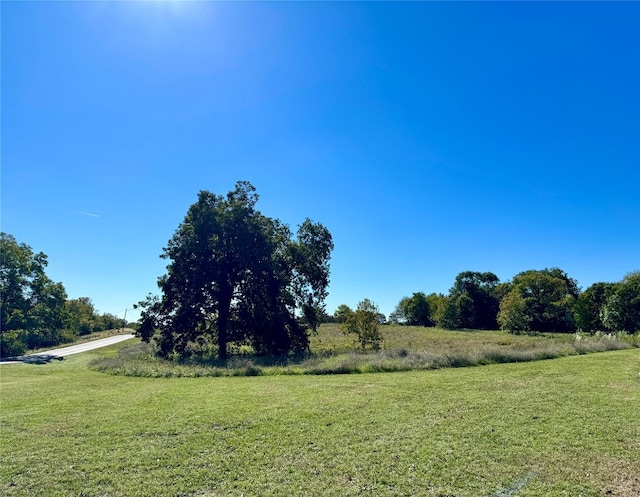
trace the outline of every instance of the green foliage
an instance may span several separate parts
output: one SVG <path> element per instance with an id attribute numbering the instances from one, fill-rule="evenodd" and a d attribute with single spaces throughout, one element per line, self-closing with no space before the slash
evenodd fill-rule
<path id="1" fill-rule="evenodd" d="M 376 304 L 365 298 L 363 301 L 359 302 L 356 310 L 348 314 L 343 325 L 343 330 L 345 334 L 356 334 L 360 345 L 363 350 L 369 347 L 377 351 L 380 347 L 381 337 L 379 331 L 379 310 Z"/>
<path id="2" fill-rule="evenodd" d="M 473 301 L 467 293 L 459 293 L 454 295 L 450 295 L 442 299 L 436 314 L 436 322 L 438 326 L 447 329 L 457 329 L 468 328 L 468 324 L 473 321 Z"/>
<path id="3" fill-rule="evenodd" d="M 496 294 L 496 288 L 499 283 L 498 277 L 490 272 L 480 272 L 466 271 L 459 273 L 450 292 L 452 305 L 457 309 L 453 311 L 457 316 L 458 328 L 481 329 L 495 329 L 497 325 L 496 317 L 499 307 L 499 300 Z"/>
<path id="4" fill-rule="evenodd" d="M 23 355 L 27 349 L 27 338 L 25 330 L 9 330 L 0 333 L 0 349 L 1 353 L 0 357 L 9 357 Z"/>
<path id="5" fill-rule="evenodd" d="M 595 283 L 581 293 L 577 299 L 574 308 L 574 316 L 576 324 L 579 330 L 592 333 L 599 331 L 604 331 L 609 328 L 603 321 L 605 314 L 605 308 L 607 301 L 615 291 L 616 285 L 611 283 Z"/>
<path id="6" fill-rule="evenodd" d="M 78 299 L 67 300 L 65 303 L 65 321 L 64 323 L 65 331 L 72 336 L 76 334 L 80 336 L 107 330 L 121 328 L 127 326 L 125 320 L 109 313 L 98 314 L 95 309 L 93 304 L 88 297 L 82 297 Z"/>
<path id="7" fill-rule="evenodd" d="M 623 280 L 614 286 L 607 297 L 607 301 L 602 310 L 603 317 L 602 318 L 603 324 L 609 329 L 617 331 L 625 331 L 629 333 L 633 333 L 640 330 L 640 271 L 636 271 L 626 275 Z"/>
<path id="8" fill-rule="evenodd" d="M 349 315 L 353 312 L 351 308 L 348 305 L 344 304 L 340 304 L 334 313 L 334 317 L 337 323 L 344 323 Z"/>
<path id="9" fill-rule="evenodd" d="M 296 239 L 292 239 L 291 230 L 279 221 L 265 216 L 255 209 L 258 196 L 250 182 L 238 182 L 235 189 L 224 197 L 202 190 L 161 256 L 169 261 L 168 272 L 157 281 L 162 294 L 159 298 L 151 297 L 140 303 L 142 319 L 139 334 L 145 340 L 150 340 L 158 329 L 159 354 L 166 357 L 175 354 L 182 357 L 209 350 L 215 344 L 217 354 L 222 360 L 227 357 L 229 344 L 250 345 L 256 353 L 278 355 L 294 350 L 305 350 L 308 346 L 307 329 L 296 316 L 301 313 L 305 323 L 313 330 L 319 325 L 323 313 L 329 274 L 329 259 L 333 246 L 331 235 L 325 227 L 307 219 L 299 228 Z"/>
<path id="10" fill-rule="evenodd" d="M 5 233 L 0 233 L 0 334 L 15 332 L 2 339 L 1 355 L 8 355 L 10 351 L 20 348 L 18 341 L 22 342 L 25 348 L 33 348 L 54 345 L 60 342 L 60 332 L 63 327 L 66 293 L 62 284 L 51 281 L 45 273 L 48 258 L 43 252 L 36 253 L 26 244 L 17 242 L 13 236 Z"/>
<path id="11" fill-rule="evenodd" d="M 96 314 L 93 304 L 89 298 L 85 297 L 82 297 L 78 299 L 67 300 L 65 304 L 66 321 L 64 326 L 68 329 L 77 331 L 79 335 L 85 335 L 98 330 L 94 330 Z"/>
<path id="12" fill-rule="evenodd" d="M 414 326 L 433 326 L 435 323 L 432 316 L 433 312 L 428 297 L 422 292 L 416 292 L 410 297 L 406 297 L 402 298 L 393 314 L 393 321 Z"/>
<path id="13" fill-rule="evenodd" d="M 557 268 L 540 270 L 531 270 L 520 273 L 513 278 L 511 289 L 501 301 L 498 321 L 502 329 L 514 331 L 572 331 L 575 327 L 572 318 L 572 313 L 579 291 L 576 281 L 570 278 L 561 270 Z"/>
<path id="14" fill-rule="evenodd" d="M 497 319 L 502 329 L 517 333 L 530 330 L 531 317 L 527 311 L 527 303 L 519 291 L 509 292 L 503 299 L 500 304 L 500 310 Z"/>
<path id="15" fill-rule="evenodd" d="M 96 315 L 94 321 L 93 332 L 97 332 L 102 331 L 119 328 L 124 328 L 127 324 L 125 320 L 113 314 L 109 313 L 105 313 L 98 315 Z"/>

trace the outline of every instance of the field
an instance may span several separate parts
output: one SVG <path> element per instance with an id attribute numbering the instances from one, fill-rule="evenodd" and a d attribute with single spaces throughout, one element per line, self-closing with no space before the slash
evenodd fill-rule
<path id="1" fill-rule="evenodd" d="M 112 375 L 90 370 L 88 364 L 97 357 L 115 356 L 121 344 L 41 366 L 17 365 L 0 368 L 1 406 L 0 494 L 8 496 L 232 496 L 327 495 L 499 497 L 514 496 L 639 496 L 640 488 L 640 350 L 636 348 L 532 362 L 374 374 L 328 375 L 273 375 L 251 377 L 149 378 Z"/>
<path id="2" fill-rule="evenodd" d="M 123 348 L 119 355 L 95 360 L 89 365 L 93 370 L 128 376 L 154 377 L 243 376 L 391 372 L 428 370 L 446 367 L 462 367 L 512 362 L 521 362 L 635 347 L 640 347 L 640 334 L 632 335 L 623 334 L 617 335 L 578 336 L 571 334 L 514 335 L 507 332 L 470 330 L 454 331 L 432 328 L 401 326 L 381 326 L 382 345 L 380 351 L 360 350 L 354 335 L 345 335 L 338 324 L 323 324 L 316 335 L 311 336 L 311 354 L 297 357 L 262 358 L 249 355 L 250 349 L 243 348 L 229 361 L 222 363 L 214 359 L 202 359 L 183 361 L 166 361 L 155 358 L 151 346 L 142 344 Z"/>

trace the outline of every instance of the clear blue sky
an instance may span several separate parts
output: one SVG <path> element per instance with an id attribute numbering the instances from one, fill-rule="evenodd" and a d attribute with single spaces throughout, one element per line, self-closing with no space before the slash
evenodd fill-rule
<path id="1" fill-rule="evenodd" d="M 201 189 L 224 194 L 239 180 L 250 180 L 260 193 L 259 210 L 296 228 L 307 216 L 329 227 L 335 242 L 328 310 L 369 297 L 388 315 L 402 297 L 417 291 L 447 292 L 459 271 L 494 271 L 503 282 L 523 270 L 560 266 L 584 288 L 597 281 L 617 281 L 640 266 L 640 2 L 307 3 L 277 2 L 2 2 L 1 7 L 2 230 L 49 256 L 48 276 L 64 284 L 70 297 L 90 296 L 99 311 L 121 314 L 153 291 L 166 263 L 158 257 Z"/>

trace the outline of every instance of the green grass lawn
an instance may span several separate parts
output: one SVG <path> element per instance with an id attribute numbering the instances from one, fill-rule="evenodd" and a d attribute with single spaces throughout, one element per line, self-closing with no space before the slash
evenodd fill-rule
<path id="1" fill-rule="evenodd" d="M 0 367 L 1 431 L 0 494 L 8 496 L 250 496 L 327 495 L 499 497 L 512 496 L 612 496 L 637 497 L 640 493 L 640 350 L 636 348 L 543 361 L 462 368 L 375 374 L 317 376 L 306 375 L 208 378 L 146 378 L 109 375 L 88 369 L 88 363 L 97 356 L 114 355 L 121 344 L 41 366 L 17 365 Z"/>

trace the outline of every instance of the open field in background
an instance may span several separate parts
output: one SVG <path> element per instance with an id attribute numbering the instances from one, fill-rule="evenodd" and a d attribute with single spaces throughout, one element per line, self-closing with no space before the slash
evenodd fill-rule
<path id="1" fill-rule="evenodd" d="M 538 360 L 640 346 L 640 335 L 584 336 L 578 338 L 573 334 L 516 335 L 499 331 L 453 331 L 434 328 L 403 326 L 381 326 L 382 346 L 380 351 L 359 351 L 355 335 L 345 335 L 337 324 L 325 324 L 320 327 L 318 334 L 311 337 L 311 354 L 303 357 L 263 358 L 244 355 L 233 357 L 227 362 L 212 360 L 166 361 L 154 357 L 151 345 L 137 344 L 125 347 L 118 356 L 99 359 L 89 364 L 92 369 L 119 375 L 155 377 L 236 376 L 362 373 L 422 370 Z"/>
<path id="2" fill-rule="evenodd" d="M 326 496 L 393 495 L 477 497 L 604 496 L 637 497 L 640 493 L 640 350 L 634 349 L 568 357 L 547 361 L 384 374 L 317 376 L 269 376 L 225 378 L 143 378 L 110 375 L 88 370 L 88 363 L 99 356 L 114 356 L 121 344 L 41 366 L 21 365 L 1 370 L 0 494 L 8 496 L 240 496 L 321 495 Z"/>
<path id="3" fill-rule="evenodd" d="M 404 348 L 410 350 L 431 350 L 437 353 L 463 349 L 473 350 L 488 346 L 511 347 L 523 350 L 536 348 L 551 343 L 560 345 L 574 343 L 575 335 L 571 333 L 524 334 L 518 335 L 503 331 L 471 330 L 447 330 L 440 328 L 428 328 L 417 326 L 383 325 L 380 329 L 383 340 L 380 348 L 390 350 Z M 345 352 L 358 347 L 355 335 L 344 335 L 339 324 L 322 324 L 317 335 L 311 335 L 311 351 L 328 351 Z M 636 344 L 640 347 L 640 336 Z"/>

